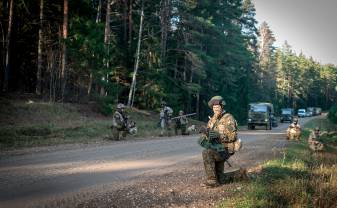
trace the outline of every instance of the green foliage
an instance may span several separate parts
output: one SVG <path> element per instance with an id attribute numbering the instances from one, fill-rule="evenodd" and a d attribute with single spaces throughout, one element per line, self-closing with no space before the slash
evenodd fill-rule
<path id="1" fill-rule="evenodd" d="M 335 124 L 337 124 L 337 106 L 336 104 L 332 106 L 329 111 L 328 116 L 329 120 Z"/>
<path id="2" fill-rule="evenodd" d="M 337 205 L 334 199 L 337 195 L 337 185 L 336 181 L 337 177 L 337 171 L 335 167 L 337 160 L 337 137 L 326 137 L 321 140 L 325 146 L 325 151 L 318 154 L 311 152 L 306 141 L 309 131 L 305 130 L 302 135 L 301 142 L 289 144 L 288 148 L 281 152 L 282 156 L 278 159 L 268 161 L 263 164 L 263 168 L 261 173 L 256 173 L 251 181 L 247 184 L 240 184 L 245 188 L 241 192 L 222 202 L 218 207 L 309 207 L 334 207 Z M 326 118 L 324 122 L 319 119 L 314 119 L 313 123 L 322 123 L 322 129 L 328 129 L 330 124 Z M 309 124 L 304 127 L 306 128 L 313 126 Z"/>
<path id="3" fill-rule="evenodd" d="M 222 0 L 218 1 L 206 0 L 199 1 L 153 0 L 116 1 L 111 5 L 110 20 L 106 25 L 107 0 L 95 0 L 69 1 L 68 29 L 68 39 L 61 40 L 63 16 L 63 1 L 44 1 L 42 53 L 43 96 L 55 101 L 85 102 L 95 100 L 101 103 L 103 114 L 110 114 L 117 101 L 127 103 L 134 66 L 140 25 L 140 10 L 143 1 L 145 13 L 139 58 L 140 59 L 133 106 L 144 109 L 157 109 L 161 100 L 166 100 L 173 109 L 199 113 L 199 119 L 206 120 L 209 113 L 207 102 L 212 96 L 219 95 L 224 97 L 227 103 L 226 110 L 232 113 L 240 123 L 244 123 L 247 115 L 247 106 L 249 102 L 273 102 L 276 108 L 289 107 L 295 108 L 313 106 L 329 109 L 337 100 L 337 68 L 333 65 L 323 65 L 301 54 L 295 54 L 287 43 L 282 47 L 277 48 L 273 45 L 275 38 L 267 23 L 262 23 L 258 31 L 254 3 L 250 0 Z M 12 73 L 10 84 L 14 90 L 34 92 L 37 67 L 37 55 L 39 20 L 39 1 L 31 1 L 26 3 L 16 2 L 13 21 L 11 54 Z M 60 70 L 62 65 L 61 60 L 64 41 L 66 45 L 66 75 L 63 79 Z M 0 13 L 1 25 L 7 25 L 7 9 L 0 3 L 1 8 L 5 13 Z M 108 28 L 111 33 L 105 34 Z"/>

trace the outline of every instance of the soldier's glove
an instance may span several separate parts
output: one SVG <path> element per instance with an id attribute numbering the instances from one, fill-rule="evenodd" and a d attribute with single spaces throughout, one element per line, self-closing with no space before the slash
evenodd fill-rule
<path id="1" fill-rule="evenodd" d="M 213 130 L 209 130 L 208 134 L 208 138 L 211 140 L 216 139 L 218 139 L 220 136 L 219 132 Z"/>

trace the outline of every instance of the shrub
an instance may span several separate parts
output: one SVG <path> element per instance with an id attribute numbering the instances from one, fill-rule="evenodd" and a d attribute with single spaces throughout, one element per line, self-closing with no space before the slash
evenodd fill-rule
<path id="1" fill-rule="evenodd" d="M 333 105 L 330 109 L 328 114 L 328 118 L 332 123 L 337 124 L 337 104 Z"/>

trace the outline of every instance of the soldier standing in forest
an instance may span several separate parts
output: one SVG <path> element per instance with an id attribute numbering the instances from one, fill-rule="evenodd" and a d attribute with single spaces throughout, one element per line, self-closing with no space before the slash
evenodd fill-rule
<path id="1" fill-rule="evenodd" d="M 186 132 L 188 121 L 187 116 L 184 116 L 184 111 L 180 110 L 179 112 L 179 116 L 175 119 L 175 135 L 178 135 L 178 131 L 179 129 L 181 130 L 181 134 L 183 135 L 187 135 L 188 133 Z"/>
<path id="2" fill-rule="evenodd" d="M 165 101 L 163 101 L 161 102 L 160 119 L 160 123 L 161 131 L 160 136 L 164 136 L 164 133 L 169 133 L 170 129 L 171 121 L 171 119 L 173 112 L 172 108 L 168 107 Z"/>
<path id="3" fill-rule="evenodd" d="M 289 125 L 288 129 L 287 130 L 287 140 L 291 140 L 295 139 L 299 141 L 300 140 L 301 132 L 301 127 L 298 122 L 298 118 L 294 118 L 293 121 L 293 123 Z"/>
<path id="4" fill-rule="evenodd" d="M 221 96 L 215 96 L 209 101 L 208 106 L 213 109 L 214 115 L 210 119 L 207 125 L 207 129 L 204 130 L 198 142 L 204 148 L 202 154 L 206 176 L 206 181 L 201 185 L 208 187 L 215 187 L 222 183 L 226 182 L 226 176 L 224 173 L 224 162 L 228 160 L 231 155 L 241 147 L 241 142 L 239 147 L 236 146 L 238 141 L 237 136 L 237 123 L 233 116 L 229 113 L 226 113 L 224 109 L 225 102 Z"/>
<path id="5" fill-rule="evenodd" d="M 128 131 L 127 124 L 128 116 L 125 111 L 125 105 L 121 103 L 120 102 L 117 106 L 117 108 L 113 116 L 112 127 L 111 125 L 113 138 L 115 140 L 120 140 L 123 138 L 125 138 Z"/>

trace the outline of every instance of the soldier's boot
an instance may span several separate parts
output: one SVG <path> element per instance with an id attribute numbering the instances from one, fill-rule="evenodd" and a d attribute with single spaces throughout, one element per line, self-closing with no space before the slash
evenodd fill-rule
<path id="1" fill-rule="evenodd" d="M 224 184 L 229 182 L 229 178 L 225 175 L 224 170 L 224 162 L 216 162 L 215 165 L 216 173 L 218 181 L 220 184 Z"/>
<path id="2" fill-rule="evenodd" d="M 176 137 L 178 134 L 178 127 L 176 127 L 174 129 Z"/>
<path id="3" fill-rule="evenodd" d="M 161 137 L 164 136 L 164 129 L 162 127 L 160 134 Z"/>
<path id="4" fill-rule="evenodd" d="M 126 139 L 127 131 L 121 131 L 121 135 L 120 138 L 121 140 L 124 139 L 122 140 Z"/>
<path id="5" fill-rule="evenodd" d="M 184 124 L 181 128 L 181 131 L 182 135 L 188 135 L 186 126 Z"/>
<path id="6" fill-rule="evenodd" d="M 210 187 L 210 188 L 219 186 L 218 180 L 217 179 L 215 163 L 215 159 L 210 155 L 208 150 L 207 149 L 202 152 L 204 167 L 206 175 L 206 181 L 200 186 L 206 187 Z"/>
<path id="7" fill-rule="evenodd" d="M 120 136 L 119 131 L 115 128 L 112 129 L 112 134 L 113 140 L 119 140 L 120 138 Z"/>

